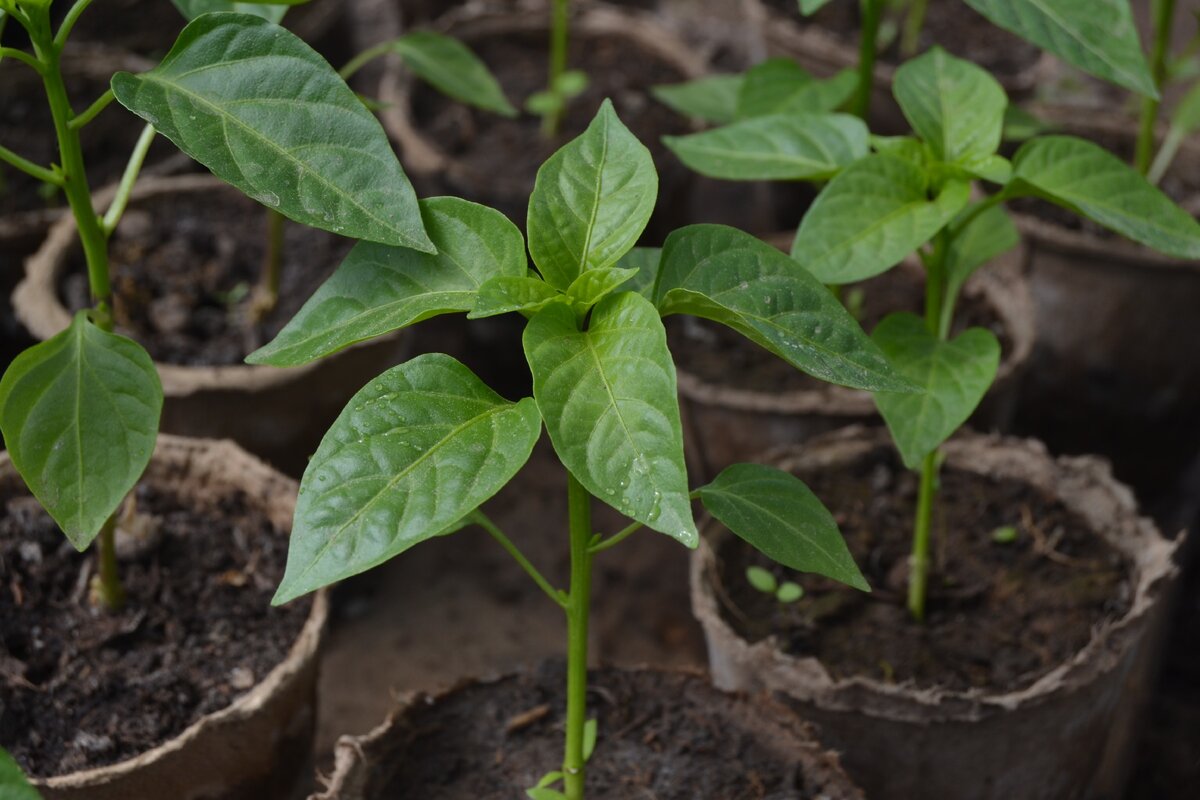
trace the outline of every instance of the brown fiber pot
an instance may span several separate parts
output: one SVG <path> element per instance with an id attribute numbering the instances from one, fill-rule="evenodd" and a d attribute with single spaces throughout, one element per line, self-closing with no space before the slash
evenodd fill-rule
<path id="1" fill-rule="evenodd" d="M 306 781 L 315 726 L 318 655 L 329 609 L 325 591 L 316 594 L 309 616 L 286 658 L 251 689 L 226 708 L 201 718 L 175 737 L 138 756 L 116 764 L 48 778 L 36 778 L 33 783 L 47 800 L 288 800 Z M 217 505 L 232 491 L 243 493 L 249 503 L 259 506 L 280 529 L 290 529 L 297 490 L 296 483 L 228 441 L 210 441 L 162 435 L 143 479 L 188 493 L 198 505 Z M 0 470 L 13 471 L 7 453 L 1 453 Z"/>
<path id="2" fill-rule="evenodd" d="M 722 384 L 707 382 L 681 367 L 676 375 L 692 467 L 711 480 L 724 467 L 778 447 L 795 444 L 846 425 L 871 422 L 879 418 L 871 393 L 821 382 L 816 388 L 786 392 L 770 392 L 739 388 L 734 383 Z M 972 419 L 977 426 L 1004 431 L 1013 416 L 1035 338 L 1032 300 L 1025 280 L 1007 259 L 981 269 L 965 285 L 962 297 L 986 304 L 1004 326 L 1011 345 L 1001 361 L 994 385 Z M 906 261 L 898 269 L 920 271 L 916 262 Z"/>
<path id="3" fill-rule="evenodd" d="M 178 435 L 233 439 L 250 451 L 298 475 L 326 429 L 356 390 L 383 370 L 403 360 L 409 348 L 409 338 L 402 334 L 371 340 L 310 364 L 289 368 L 244 365 L 188 366 L 156 363 L 165 395 L 160 430 Z M 69 255 L 78 247 L 74 220 L 67 216 L 53 226 L 41 248 L 26 262 L 26 276 L 13 295 L 16 314 L 38 340 L 46 340 L 68 326 L 71 316 L 57 293 L 57 281 Z M 210 192 L 218 203 L 222 193 L 236 191 L 207 174 L 142 180 L 134 191 L 131 207 L 151 204 L 159 197 L 178 192 Z M 103 204 L 111 197 L 111 189 L 100 195 Z"/>
<path id="4" fill-rule="evenodd" d="M 701 707 L 703 718 L 692 721 L 702 729 L 744 742 L 743 748 L 764 751 L 794 776 L 796 794 L 772 795 L 840 800 L 860 800 L 864 796 L 843 773 L 836 755 L 822 748 L 811 728 L 780 703 L 766 696 L 731 694 L 715 690 L 704 676 L 691 672 L 609 668 L 590 671 L 591 713 L 609 700 L 605 680 L 659 678 L 678 683 L 679 697 Z M 437 727 L 443 704 L 466 692 L 494 693 L 529 687 L 546 705 L 532 708 L 530 730 L 542 725 L 554 738 L 543 769 L 507 778 L 516 782 L 507 796 L 523 795 L 522 789 L 532 785 L 560 759 L 562 668 L 542 670 L 480 681 L 469 681 L 437 695 L 413 694 L 376 729 L 362 736 L 343 736 L 337 744 L 335 769 L 325 791 L 313 795 L 309 800 L 385 800 L 389 783 L 397 778 L 397 763 L 416 740 Z M 673 760 L 663 759 L 660 772 L 650 774 L 651 781 L 671 781 L 670 772 L 688 773 L 688 767 L 712 756 L 701 750 L 674 750 L 670 742 L 656 741 L 656 745 L 673 754 Z M 480 723 L 495 729 L 495 761 L 489 758 L 486 768 L 495 767 L 499 776 L 504 754 L 512 747 L 510 737 L 519 737 L 525 726 L 515 729 L 512 721 L 488 718 Z M 638 728 L 671 704 L 659 695 L 624 711 L 636 717 L 627 727 Z M 596 756 L 602 756 L 607 732 L 601 710 Z M 592 791 L 612 797 L 612 787 L 589 786 Z M 464 756 L 457 769 L 478 768 Z M 727 800 L 723 798 L 695 795 L 695 800 Z M 746 775 L 746 790 L 752 790 L 754 777 Z"/>
<path id="5" fill-rule="evenodd" d="M 716 567 L 713 545 L 705 542 L 693 557 L 691 574 L 693 609 L 705 630 L 714 682 L 724 689 L 781 691 L 804 717 L 818 726 L 827 745 L 840 749 L 848 772 L 876 800 L 919 797 L 925 800 L 1056 800 L 1120 796 L 1094 782 L 1103 760 L 1124 757 L 1114 740 L 1129 745 L 1129 731 L 1118 729 L 1130 704 L 1143 701 L 1143 687 L 1135 685 L 1162 612 L 1163 596 L 1177 572 L 1172 559 L 1179 543 L 1165 541 L 1149 521 L 1138 516 L 1131 492 L 1113 479 L 1106 463 L 1090 457 L 1052 458 L 1038 442 L 970 434 L 953 439 L 943 447 L 949 465 L 982 475 L 1024 481 L 1061 502 L 1128 559 L 1133 568 L 1130 610 L 1121 618 L 1098 627 L 1083 650 L 1029 686 L 1013 692 L 957 691 L 889 684 L 866 677 L 833 678 L 818 659 L 787 656 L 769 639 L 752 644 L 733 631 L 721 614 L 712 582 Z M 774 462 L 783 469 L 838 469 L 891 446 L 886 432 L 855 427 L 782 452 Z"/>

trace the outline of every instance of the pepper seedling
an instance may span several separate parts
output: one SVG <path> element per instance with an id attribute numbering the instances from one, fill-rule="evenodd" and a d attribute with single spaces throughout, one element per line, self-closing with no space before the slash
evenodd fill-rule
<path id="1" fill-rule="evenodd" d="M 291 219 L 350 236 L 433 250 L 421 220 L 416 197 L 379 124 L 334 70 L 309 47 L 270 21 L 246 14 L 207 14 L 188 25 L 160 67 L 142 77 L 117 73 L 108 92 L 79 114 L 70 106 L 60 64 L 70 32 L 92 0 L 76 0 L 54 31 L 48 0 L 0 0 L 0 10 L 28 32 L 32 51 L 0 47 L 0 57 L 19 62 L 42 76 L 62 162 L 46 168 L 0 145 L 0 160 L 62 190 L 75 220 L 87 267 L 93 307 L 76 315 L 67 330 L 19 354 L 0 380 L 0 425 L 12 463 L 42 505 L 80 552 L 98 540 L 97 599 L 108 608 L 120 607 L 123 597 L 114 551 L 115 512 L 144 471 L 153 452 L 163 400 L 161 384 L 151 358 L 139 344 L 112 332 L 108 242 L 124 211 L 156 129 L 232 185 Z M 105 214 L 95 211 L 79 141 L 85 127 L 115 99 L 138 112 L 148 122 Z"/>
<path id="2" fill-rule="evenodd" d="M 276 339 L 247 358 L 250 363 L 297 366 L 440 314 L 465 312 L 471 320 L 516 312 L 527 318 L 522 347 L 533 377 L 533 396 L 512 403 L 495 393 L 460 362 L 444 354 L 425 354 L 384 372 L 355 395 L 326 434 L 302 478 L 285 575 L 273 601 L 280 604 L 378 565 L 421 542 L 477 524 L 499 543 L 568 618 L 567 704 L 563 763 L 526 793 L 537 799 L 583 798 L 588 734 L 586 711 L 587 641 L 593 559 L 646 527 L 694 548 L 699 540 L 690 504 L 697 498 L 732 531 L 780 563 L 867 589 L 830 515 L 798 478 L 776 469 L 744 463 L 727 468 L 711 484 L 689 491 L 674 367 L 661 317 L 682 312 L 721 322 L 817 378 L 870 389 L 913 390 L 827 290 L 780 251 L 738 230 L 718 225 L 696 225 L 671 233 L 662 249 L 634 248 L 656 203 L 658 179 L 650 153 L 624 126 L 607 100 L 585 132 L 552 155 L 539 170 L 527 212 L 528 250 L 536 270 L 529 268 L 523 234 L 498 211 L 453 197 L 425 198 L 420 205 L 436 254 L 361 242 Z M 570 581 L 567 591 L 555 587 L 480 507 L 522 469 L 544 427 L 566 476 Z M 606 537 L 595 532 L 590 519 L 595 498 L 631 519 L 630 525 Z"/>
<path id="3" fill-rule="evenodd" d="M 549 138 L 557 135 L 567 104 L 587 89 L 588 76 L 580 70 L 567 70 L 567 63 L 569 32 L 569 0 L 552 0 L 551 7 L 550 45 L 547 88 L 532 95 L 526 101 L 526 110 L 542 117 L 542 134 Z"/>

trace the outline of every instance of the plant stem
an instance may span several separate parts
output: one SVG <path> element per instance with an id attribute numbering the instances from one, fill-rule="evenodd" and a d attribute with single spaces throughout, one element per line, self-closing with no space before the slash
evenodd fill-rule
<path id="1" fill-rule="evenodd" d="M 638 522 L 634 522 L 606 539 L 596 543 L 590 547 L 590 552 L 594 555 L 609 549 L 623 541 L 631 535 L 644 527 L 643 523 Z"/>
<path id="2" fill-rule="evenodd" d="M 32 68 L 40 74 L 44 73 L 44 68 L 41 63 L 34 58 L 23 51 L 15 48 L 4 47 L 0 47 L 0 59 L 7 58 L 12 58 L 23 63 Z"/>
<path id="3" fill-rule="evenodd" d="M 921 467 L 918 503 L 915 520 L 913 546 L 908 584 L 908 611 L 917 622 L 924 622 L 925 614 L 929 565 L 929 552 L 932 511 L 936 483 L 937 461 L 937 453 L 936 449 L 925 456 Z"/>
<path id="4" fill-rule="evenodd" d="M 567 698 L 566 739 L 563 766 L 565 797 L 569 800 L 584 800 L 585 764 L 583 753 L 586 716 L 588 633 L 592 555 L 589 549 L 591 541 L 591 495 L 568 471 L 568 497 L 570 540 L 571 580 L 567 606 L 568 630 Z"/>
<path id="5" fill-rule="evenodd" d="M 0 161 L 6 162 L 38 180 L 61 187 L 63 183 L 61 176 L 49 169 L 40 166 L 24 158 L 7 148 L 0 146 Z"/>
<path id="6" fill-rule="evenodd" d="M 104 524 L 97 539 L 99 563 L 98 579 L 94 584 L 97 590 L 97 597 L 101 605 L 110 612 L 120 611 L 125 601 L 125 592 L 118 571 L 115 550 L 116 513 L 114 513 Z"/>
<path id="7" fill-rule="evenodd" d="M 343 80 L 347 80 L 369 62 L 388 53 L 394 52 L 396 40 L 390 40 L 369 48 L 356 55 L 337 72 Z"/>
<path id="8" fill-rule="evenodd" d="M 1166 73 L 1169 42 L 1174 14 L 1175 0 L 1154 0 L 1153 10 L 1154 22 L 1154 37 L 1150 58 L 1150 68 L 1155 87 L 1159 90 L 1160 98 L 1144 97 L 1142 103 L 1139 132 L 1136 144 L 1134 165 L 1136 169 L 1144 175 L 1148 173 L 1153 155 L 1155 132 L 1161 101 L 1161 94 Z"/>
<path id="9" fill-rule="evenodd" d="M 858 74 L 858 83 L 850 104 L 850 112 L 866 121 L 868 119 L 871 96 L 873 89 L 873 73 L 877 54 L 876 50 L 884 0 L 860 0 L 862 22 L 860 32 Z"/>
<path id="10" fill-rule="evenodd" d="M 115 98 L 114 91 L 110 88 L 95 101 L 83 112 L 74 117 L 70 122 L 70 126 L 75 129 L 82 128 L 90 122 L 110 104 Z"/>
<path id="11" fill-rule="evenodd" d="M 267 209 L 267 231 L 266 248 L 263 265 L 255 300 L 255 315 L 258 320 L 264 317 L 275 307 L 278 299 L 281 276 L 282 254 L 284 240 L 285 216 L 273 209 Z"/>
<path id="12" fill-rule="evenodd" d="M 553 0 L 552 13 L 550 51 L 548 77 L 548 91 L 556 92 L 562 76 L 566 69 L 569 30 L 568 21 L 568 0 Z M 557 136 L 564 109 L 565 102 L 556 105 L 555 110 L 545 115 L 542 121 L 542 132 L 547 137 Z"/>
<path id="13" fill-rule="evenodd" d="M 64 46 L 74 26 L 84 11 L 89 7 L 93 0 L 77 0 L 65 16 L 58 32 L 54 40 L 54 44 L 60 49 Z"/>
<path id="14" fill-rule="evenodd" d="M 141 133 L 124 171 L 116 192 L 102 221 L 102 225 L 106 236 L 110 236 L 117 226 L 127 207 L 132 191 L 156 132 L 152 125 L 147 124 Z"/>
<path id="15" fill-rule="evenodd" d="M 905 19 L 900 46 L 901 56 L 905 59 L 911 58 L 916 52 L 919 45 L 919 40 L 927 14 L 929 0 L 911 0 Z"/>
<path id="16" fill-rule="evenodd" d="M 481 511 L 477 509 L 473 515 L 474 521 L 494 538 L 534 581 L 537 585 L 551 600 L 564 609 L 568 607 L 562 592 L 554 588 L 552 584 L 536 569 L 528 559 L 494 522 Z"/>

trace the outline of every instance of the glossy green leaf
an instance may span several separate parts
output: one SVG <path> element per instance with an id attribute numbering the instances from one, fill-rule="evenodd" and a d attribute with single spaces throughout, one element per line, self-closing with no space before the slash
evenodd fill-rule
<path id="1" fill-rule="evenodd" d="M 1000 360 L 1000 345 L 993 333 L 983 328 L 971 328 L 951 340 L 941 340 L 932 334 L 922 319 L 910 313 L 890 314 L 875 329 L 872 338 L 905 376 L 926 390 L 919 394 L 875 393 L 875 402 L 889 429 L 905 464 L 910 468 L 917 468 L 924 457 L 952 435 L 969 417 L 981 401 L 994 380 Z"/>
<path id="2" fill-rule="evenodd" d="M 18 355 L 0 380 L 0 426 L 12 462 L 35 496 L 77 549 L 83 551 L 141 476 L 153 454 L 163 400 L 161 384 L 153 362 L 141 346 L 127 338 L 100 330 L 80 311 L 66 330 Z"/>
<path id="3" fill-rule="evenodd" d="M 1045 49 L 1086 72 L 1144 95 L 1158 96 L 1144 57 L 1128 0 L 965 0 L 968 4 L 997 25 Z"/>
<path id="4" fill-rule="evenodd" d="M 969 180 L 977 178 L 1001 185 L 1007 184 L 1012 174 L 1012 164 L 1002 156 L 993 154 L 989 156 L 965 160 L 952 165 L 944 165 L 948 173 L 959 179 Z"/>
<path id="5" fill-rule="evenodd" d="M 395 331 L 436 315 L 472 310 L 479 287 L 494 276 L 523 276 L 527 270 L 524 243 L 519 230 L 499 211 L 457 198 L 439 197 L 420 201 L 424 226 L 439 251 L 435 254 L 361 241 L 273 341 L 246 357 L 247 363 L 292 366 L 306 363 L 368 339 Z"/>
<path id="6" fill-rule="evenodd" d="M 452 37 L 430 31 L 414 31 L 391 41 L 391 49 L 402 57 L 406 66 L 417 75 L 451 98 L 508 117 L 515 117 L 518 112 L 508 100 L 498 82 L 485 64 L 463 43 Z"/>
<path id="7" fill-rule="evenodd" d="M 706 509 L 732 532 L 771 559 L 791 569 L 823 575 L 864 591 L 871 591 L 850 554 L 834 518 L 821 502 L 800 479 L 789 473 L 770 466 L 745 463 L 726 467 L 713 482 L 699 489 L 700 498 Z"/>
<path id="8" fill-rule="evenodd" d="M 683 313 L 706 318 L 730 327 L 805 372 L 823 380 L 867 390 L 886 388 L 902 391 L 912 388 L 897 373 L 831 292 L 795 261 L 769 244 L 737 229 L 718 225 L 693 225 L 672 233 L 665 244 L 659 278 L 653 294 L 662 314 Z"/>
<path id="9" fill-rule="evenodd" d="M 964 207 L 969 198 L 969 184 L 951 181 L 935 199 L 929 199 L 925 173 L 913 163 L 884 154 L 875 154 L 852 164 L 835 177 L 819 195 L 802 220 L 792 247 L 792 255 L 824 284 L 842 284 L 862 280 L 886 271 L 928 241 Z"/>
<path id="10" fill-rule="evenodd" d="M 905 63 L 896 71 L 893 92 L 905 116 L 917 134 L 930 145 L 935 156 L 945 162 L 974 161 L 994 154 L 1000 144 L 1007 98 L 1003 88 L 986 70 L 936 47 Z"/>
<path id="11" fill-rule="evenodd" d="M 827 79 L 817 79 L 789 58 L 772 58 L 757 65 L 746 72 L 738 95 L 736 113 L 739 119 L 786 113 L 829 113 L 843 105 L 853 93 L 857 83 L 857 75 L 851 70 L 844 70 Z"/>
<path id="12" fill-rule="evenodd" d="M 1009 215 L 999 206 L 993 206 L 977 216 L 962 228 L 956 223 L 951 226 L 951 242 L 946 250 L 944 266 L 948 283 L 955 292 L 979 267 L 1019 244 L 1019 234 Z"/>
<path id="13" fill-rule="evenodd" d="M 711 130 L 679 137 L 667 136 L 662 140 L 689 168 L 706 176 L 730 180 L 819 180 L 831 177 L 844 167 L 866 155 L 869 147 L 869 135 L 865 124 L 858 118 L 842 114 L 787 114 L 758 117 Z"/>
<path id="14" fill-rule="evenodd" d="M 1143 245 L 1178 258 L 1200 259 L 1200 224 L 1132 168 L 1098 145 L 1079 138 L 1064 136 L 1049 136 L 1031 140 L 1020 148 L 1014 158 L 1013 191 L 1019 194 L 1033 194 L 1065 207 Z"/>
<path id="15" fill-rule="evenodd" d="M 908 161 L 924 169 L 934 160 L 928 145 L 913 136 L 889 136 L 871 135 L 870 140 L 871 148 L 877 152 Z"/>
<path id="16" fill-rule="evenodd" d="M 492 391 L 461 363 L 443 354 L 426 354 L 384 372 L 357 393 L 329 429 L 305 471 L 300 488 L 285 574 L 273 601 L 276 605 L 376 566 L 454 524 L 501 489 L 526 462 L 540 434 L 540 417 L 531 397 L 512 404 Z"/>
<path id="17" fill-rule="evenodd" d="M 545 281 L 564 292 L 583 271 L 613 266 L 637 241 L 649 220 L 657 198 L 658 179 L 650 152 L 622 123 L 607 99 L 586 131 L 551 156 L 539 169 L 529 206 L 527 227 L 530 253 Z"/>
<path id="18" fill-rule="evenodd" d="M 503 275 L 491 279 L 480 287 L 473 306 L 468 315 L 469 319 L 484 318 L 514 312 L 530 314 L 539 310 L 551 302 L 569 302 L 567 297 L 539 278 L 526 276 L 519 277 Z"/>
<path id="19" fill-rule="evenodd" d="M 185 28 L 160 66 L 139 75 L 118 72 L 111 80 L 116 99 L 219 177 L 295 221 L 355 238 L 430 252 L 435 251 L 422 226 L 416 196 L 378 121 L 320 55 L 286 29 L 250 14 L 203 14 Z"/>
<path id="20" fill-rule="evenodd" d="M 193 20 L 202 14 L 220 12 L 235 12 L 256 15 L 275 23 L 279 23 L 283 18 L 287 10 L 287 4 L 270 4 L 250 2 L 236 2 L 232 0 L 171 0 L 187 21 Z"/>
<path id="21" fill-rule="evenodd" d="M 743 75 L 714 75 L 678 84 L 654 86 L 651 90 L 654 97 L 680 114 L 715 124 L 725 124 L 734 121 L 737 111 L 738 96 L 744 79 Z"/>
<path id="22" fill-rule="evenodd" d="M 41 796 L 28 781 L 20 767 L 6 750 L 0 747 L 0 800 L 41 800 Z"/>
<path id="23" fill-rule="evenodd" d="M 564 465 L 589 492 L 627 516 L 694 548 L 699 542 L 689 499 L 674 365 L 667 347 L 665 330 L 654 306 L 639 294 L 624 292 L 606 297 L 593 308 L 586 332 L 579 329 L 575 312 L 559 304 L 548 305 L 530 320 L 524 335 L 524 349 L 533 375 L 534 393 L 556 452 Z"/>
<path id="24" fill-rule="evenodd" d="M 636 269 L 611 267 L 603 269 L 591 270 L 580 275 L 567 290 L 566 294 L 585 308 L 589 308 L 601 299 L 626 283 L 636 274 Z"/>
<path id="25" fill-rule="evenodd" d="M 654 302 L 653 293 L 660 267 L 662 256 L 662 248 L 640 247 L 635 247 L 623 256 L 616 265 L 620 268 L 637 270 L 628 282 L 622 285 L 623 290 L 636 292 Z"/>

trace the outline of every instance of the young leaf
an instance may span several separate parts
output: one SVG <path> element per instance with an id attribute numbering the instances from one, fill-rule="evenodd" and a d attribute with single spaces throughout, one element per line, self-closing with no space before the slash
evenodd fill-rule
<path id="1" fill-rule="evenodd" d="M 853 92 L 858 78 L 853 70 L 844 70 L 825 80 L 818 80 L 790 58 L 771 58 L 757 65 L 746 72 L 738 94 L 736 114 L 739 119 L 786 113 L 828 113 L 843 105 Z"/>
<path id="2" fill-rule="evenodd" d="M 1049 136 L 1031 140 L 1020 148 L 1014 158 L 1013 191 L 1019 194 L 1033 194 L 1065 207 L 1143 245 L 1178 258 L 1200 259 L 1200 224 L 1132 168 L 1097 144 L 1078 138 L 1065 136 Z"/>
<path id="3" fill-rule="evenodd" d="M 277 605 L 370 568 L 438 534 L 495 494 L 525 464 L 540 433 L 540 417 L 531 397 L 512 404 L 492 391 L 461 363 L 443 354 L 425 354 L 387 371 L 369 383 L 354 396 L 326 434 L 304 473 L 298 498 L 285 575 L 272 602 Z"/>
<path id="4" fill-rule="evenodd" d="M 1007 98 L 1001 84 L 983 69 L 967 61 L 953 57 L 936 46 L 924 54 L 903 64 L 896 72 L 893 92 L 906 118 L 920 137 L 931 146 L 935 157 L 946 162 L 970 162 L 985 158 L 995 153 L 1000 144 Z"/>
<path id="5" fill-rule="evenodd" d="M 635 247 L 623 256 L 617 263 L 618 268 L 637 270 L 628 282 L 622 285 L 623 290 L 635 292 L 654 302 L 654 287 L 660 268 L 663 252 L 662 248 L 642 247 Z"/>
<path id="6" fill-rule="evenodd" d="M 550 157 L 539 170 L 529 205 L 527 227 L 530 253 L 544 280 L 563 292 L 584 271 L 612 266 L 634 245 L 648 222 L 657 198 L 658 179 L 649 150 L 622 124 L 609 101 L 605 100 L 589 128 Z"/>
<path id="7" fill-rule="evenodd" d="M 1047 50 L 1086 72 L 1146 96 L 1158 97 L 1154 82 L 1144 58 L 1128 0 L 965 0 L 968 4 L 995 24 Z"/>
<path id="8" fill-rule="evenodd" d="M 479 289 L 473 306 L 467 316 L 471 319 L 490 317 L 512 312 L 532 314 L 551 302 L 567 302 L 568 298 L 538 277 L 501 275 L 488 280 Z"/>
<path id="9" fill-rule="evenodd" d="M 287 10 L 287 4 L 271 4 L 251 2 L 236 2 L 232 0 L 171 0 L 186 20 L 190 21 L 205 13 L 226 12 L 235 12 L 256 15 L 275 23 L 281 22 Z"/>
<path id="10" fill-rule="evenodd" d="M 392 50 L 403 58 L 405 65 L 417 75 L 451 98 L 508 117 L 514 117 L 518 113 L 505 96 L 501 87 L 487 67 L 465 44 L 451 37 L 429 31 L 414 31 L 395 39 L 391 44 Z"/>
<path id="11" fill-rule="evenodd" d="M 141 346 L 129 339 L 100 330 L 80 311 L 66 330 L 18 355 L 0 380 L 0 425 L 11 460 L 32 492 L 78 550 L 84 550 L 143 473 L 153 454 L 163 400 L 161 384 L 152 360 Z"/>
<path id="12" fill-rule="evenodd" d="M 804 591 L 801 586 L 793 582 L 788 581 L 781 584 L 776 593 L 776 598 L 780 603 L 789 604 L 797 601 L 803 597 Z"/>
<path id="13" fill-rule="evenodd" d="M 623 268 L 612 267 L 604 269 L 591 270 L 580 275 L 567 290 L 566 294 L 584 308 L 589 308 L 601 299 L 629 281 L 636 274 L 636 270 Z"/>
<path id="14" fill-rule="evenodd" d="M 359 342 L 385 334 L 439 314 L 469 311 L 475 305 L 478 288 L 494 276 L 524 276 L 526 269 L 524 242 L 519 230 L 499 211 L 454 197 L 440 197 L 419 201 L 424 225 L 437 248 L 436 255 L 368 242 L 357 244 L 334 273 L 305 304 L 275 339 L 246 358 L 247 363 L 292 366 L 307 363 Z"/>
<path id="15" fill-rule="evenodd" d="M 791 569 L 823 575 L 864 591 L 870 589 L 849 552 L 833 517 L 821 502 L 801 480 L 790 473 L 765 465 L 744 463 L 731 465 L 723 470 L 714 481 L 699 490 L 700 498 L 706 509 L 732 532 L 771 559 Z"/>
<path id="16" fill-rule="evenodd" d="M 717 225 L 692 225 L 671 233 L 666 242 L 654 296 L 662 314 L 685 313 L 713 320 L 735 330 L 797 368 L 823 380 L 869 390 L 885 388 L 902 391 L 914 388 L 897 374 L 878 349 L 833 295 L 799 264 L 769 244 L 736 229 Z"/>
<path id="17" fill-rule="evenodd" d="M 688 491 L 674 364 L 667 348 L 665 331 L 655 308 L 639 294 L 624 292 L 607 296 L 593 308 L 587 331 L 579 330 L 576 314 L 565 306 L 553 303 L 537 313 L 526 327 L 523 346 L 533 375 L 534 393 L 552 443 L 563 464 L 589 492 L 627 516 L 694 548 L 698 542 Z"/>
<path id="18" fill-rule="evenodd" d="M 41 796 L 28 781 L 20 767 L 6 750 L 0 747 L 0 800 L 41 800 Z"/>
<path id="19" fill-rule="evenodd" d="M 378 121 L 322 57 L 290 32 L 261 18 L 243 14 L 205 14 L 188 24 L 161 65 L 143 74 L 117 73 L 111 82 L 117 100 L 222 179 L 293 220 L 350 237 L 431 252 L 435 251 L 423 228 L 414 192 Z"/>
<path id="20" fill-rule="evenodd" d="M 583 750 L 583 759 L 585 763 L 589 761 L 595 749 L 598 733 L 598 721 L 594 718 L 586 720 L 584 725 Z"/>
<path id="21" fill-rule="evenodd" d="M 874 400 L 889 429 L 906 466 L 916 469 L 926 455 L 934 450 L 962 425 L 979 404 L 994 380 L 1000 360 L 1000 344 L 992 333 L 984 328 L 971 328 L 949 341 L 941 340 L 932 334 L 922 319 L 910 313 L 889 314 L 875 329 L 872 338 L 905 376 L 926 390 L 920 394 L 875 393 Z"/>
<path id="22" fill-rule="evenodd" d="M 746 571 L 746 578 L 753 588 L 763 593 L 774 594 L 779 586 L 773 573 L 761 567 L 755 566 L 749 566 Z"/>
<path id="23" fill-rule="evenodd" d="M 801 13 L 807 16 L 814 14 L 831 1 L 829 0 L 798 0 L 798 2 Z"/>
<path id="24" fill-rule="evenodd" d="M 843 114 L 787 114 L 758 117 L 711 130 L 679 137 L 663 136 L 663 142 L 691 169 L 709 177 L 731 180 L 818 180 L 830 178 L 842 168 L 868 154 L 869 132 L 861 119 Z"/>
<path id="25" fill-rule="evenodd" d="M 949 291 L 956 293 L 963 284 L 979 267 L 1016 246 L 1019 241 L 1018 231 L 1008 214 L 1000 206 L 995 206 L 980 214 L 960 229 L 956 223 L 951 226 L 952 235 L 950 244 L 946 251 L 945 269 Z"/>
<path id="26" fill-rule="evenodd" d="M 965 182 L 950 181 L 935 199 L 929 200 L 925 174 L 918 165 L 881 153 L 859 160 L 845 169 L 825 187 L 803 218 L 792 247 L 792 255 L 824 284 L 842 284 L 862 280 L 886 271 L 928 241 L 964 207 L 969 198 L 969 187 Z"/>
<path id="27" fill-rule="evenodd" d="M 697 118 L 703 121 L 719 125 L 733 122 L 737 112 L 738 96 L 744 79 L 743 75 L 714 75 L 678 84 L 653 86 L 651 92 L 654 97 L 681 115 Z"/>

